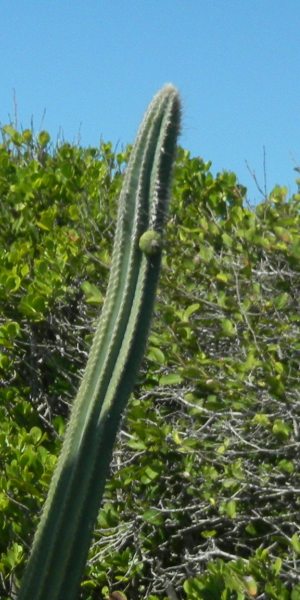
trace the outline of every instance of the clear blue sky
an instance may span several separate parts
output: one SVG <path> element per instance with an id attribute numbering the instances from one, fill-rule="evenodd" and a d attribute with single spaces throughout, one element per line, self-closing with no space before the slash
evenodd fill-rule
<path id="1" fill-rule="evenodd" d="M 294 167 L 300 164 L 300 0 L 22 0 L 16 1 L 0 0 L 1 18 L 0 41 L 1 71 L 0 104 L 0 121 L 2 125 L 14 118 L 14 90 L 16 97 L 19 127 L 26 128 L 33 122 L 36 130 L 47 128 L 55 142 L 60 131 L 66 141 L 77 142 L 79 134 L 81 145 L 98 145 L 100 138 L 121 146 L 133 141 L 139 123 L 146 107 L 155 92 L 166 82 L 173 82 L 181 91 L 184 111 L 181 145 L 197 155 L 213 162 L 213 172 L 232 169 L 247 188 L 251 204 L 261 199 L 246 166 L 247 161 L 263 188 L 263 147 L 266 152 L 267 187 L 269 192 L 275 184 L 287 185 L 291 194 L 296 191 Z"/>

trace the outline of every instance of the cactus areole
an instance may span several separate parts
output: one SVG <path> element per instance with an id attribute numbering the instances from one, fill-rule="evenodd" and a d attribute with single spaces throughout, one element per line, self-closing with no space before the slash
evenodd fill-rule
<path id="1" fill-rule="evenodd" d="M 131 393 L 144 352 L 155 298 L 161 259 L 161 238 L 165 224 L 172 171 L 180 122 L 180 102 L 177 90 L 171 85 L 165 85 L 152 101 L 145 115 L 132 150 L 120 197 L 110 275 L 105 299 L 83 377 L 73 405 L 62 449 L 44 506 L 17 600 L 74 600 L 78 599 L 80 582 L 86 562 L 94 526 L 100 506 L 114 443 L 123 410 Z"/>

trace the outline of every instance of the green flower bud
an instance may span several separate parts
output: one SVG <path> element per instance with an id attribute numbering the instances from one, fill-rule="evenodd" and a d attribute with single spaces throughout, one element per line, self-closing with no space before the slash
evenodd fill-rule
<path id="1" fill-rule="evenodd" d="M 157 232 L 153 230 L 146 230 L 142 235 L 139 240 L 139 246 L 140 250 L 146 254 L 146 255 L 151 256 L 155 254 L 161 250 L 162 244 L 162 235 Z"/>

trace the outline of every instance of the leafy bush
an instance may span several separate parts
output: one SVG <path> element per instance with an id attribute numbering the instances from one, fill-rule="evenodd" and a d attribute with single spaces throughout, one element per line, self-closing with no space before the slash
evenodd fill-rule
<path id="1" fill-rule="evenodd" d="M 300 259 L 299 193 L 288 199 L 286 189 L 278 187 L 253 210 L 246 205 L 246 191 L 232 173 L 211 174 L 209 164 L 181 149 L 178 155 L 160 291 L 146 359 L 119 435 L 104 503 L 99 516 L 82 591 L 82 599 L 107 598 L 112 590 L 122 590 L 129 599 L 242 599 L 256 596 L 261 599 L 294 600 L 300 599 L 299 476 L 299 335 Z M 113 152 L 110 144 L 102 144 L 99 149 L 83 149 L 63 143 L 52 149 L 46 131 L 35 139 L 27 129 L 22 133 L 5 126 L 0 151 L 1 236 L 0 265 L 0 344 L 1 479 L 0 598 L 14 598 L 37 518 L 61 442 L 65 421 L 86 357 L 94 321 L 99 312 L 107 280 L 118 191 L 130 148 L 120 153 Z"/>

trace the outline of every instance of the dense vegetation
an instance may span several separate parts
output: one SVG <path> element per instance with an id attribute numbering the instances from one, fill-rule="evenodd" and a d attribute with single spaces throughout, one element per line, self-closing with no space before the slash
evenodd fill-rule
<path id="1" fill-rule="evenodd" d="M 300 268 L 300 193 L 288 199 L 286 189 L 278 187 L 253 210 L 246 205 L 246 192 L 232 173 L 211 174 L 210 165 L 180 149 L 177 160 L 159 295 L 146 358 L 120 432 L 82 588 L 82 600 L 106 599 L 115 589 L 123 592 L 129 600 L 242 600 L 250 597 L 278 600 L 300 600 L 299 440 Z M 13 600 L 60 446 L 66 418 L 85 363 L 95 321 L 100 311 L 108 276 L 118 194 L 130 149 L 118 153 L 104 143 L 97 149 L 84 149 L 63 142 L 53 149 L 46 131 L 35 137 L 29 129 L 19 133 L 9 126 L 3 128 L 0 149 L 0 424 L 0 598 Z"/>

